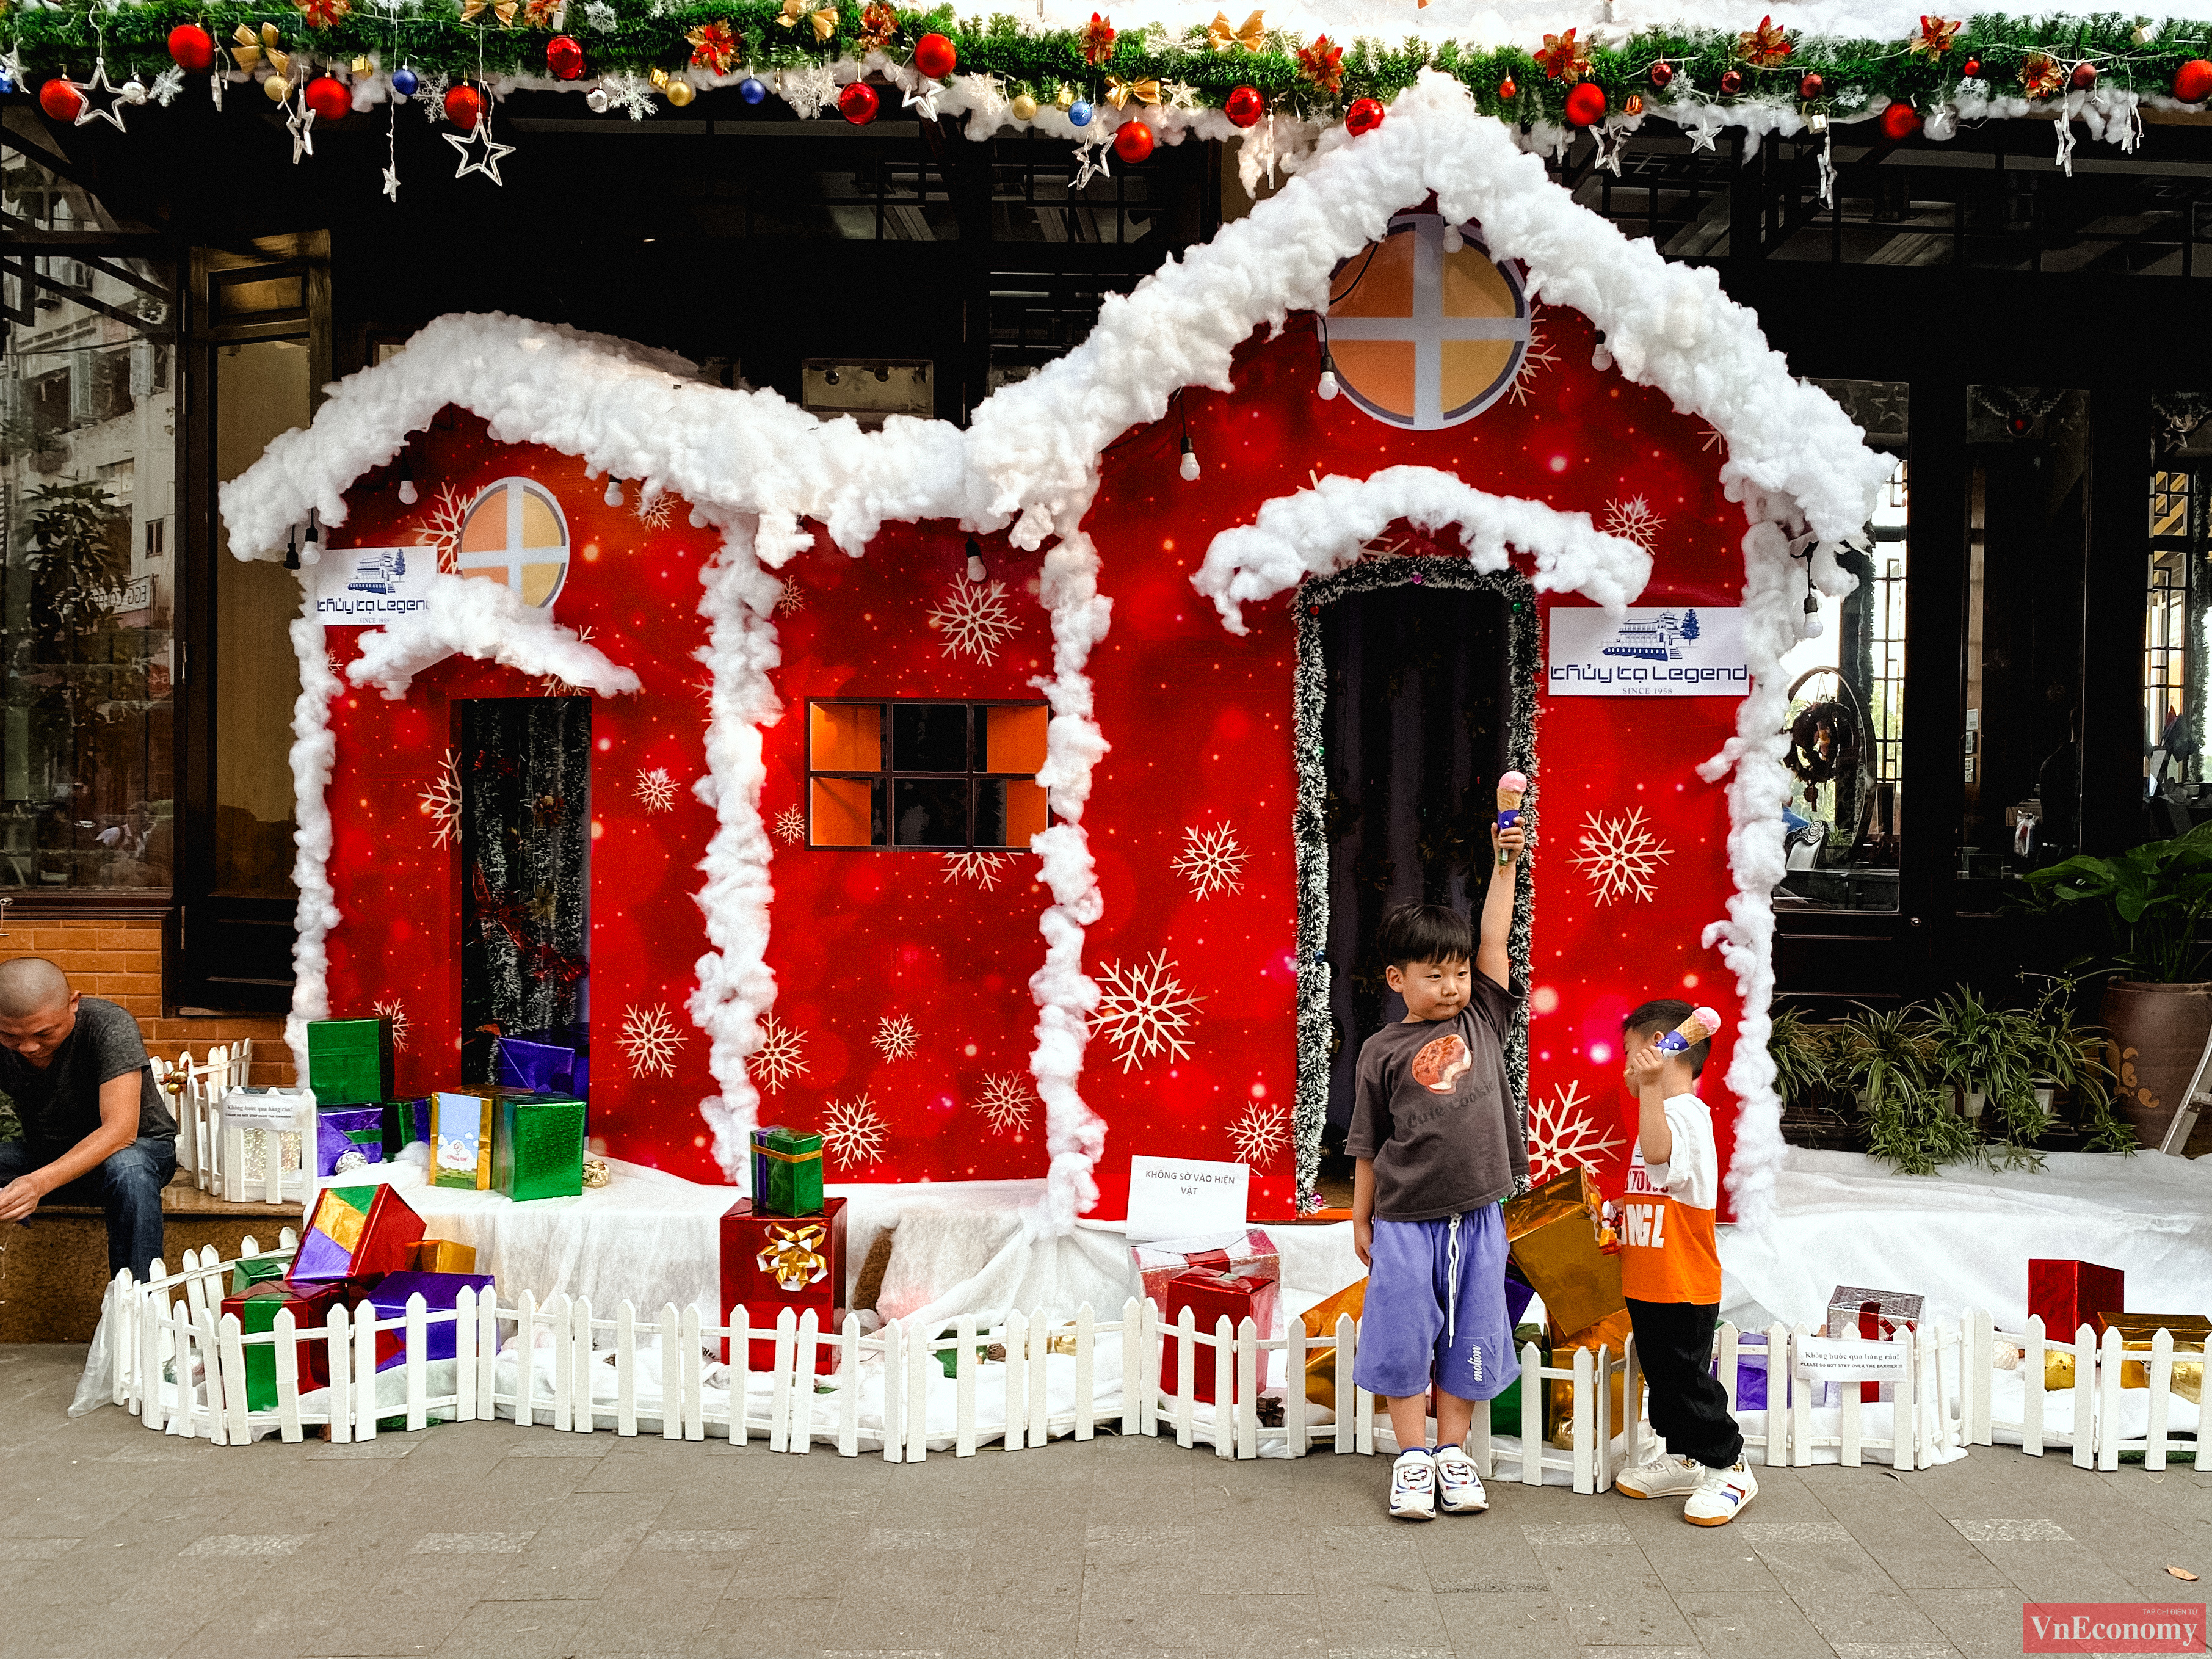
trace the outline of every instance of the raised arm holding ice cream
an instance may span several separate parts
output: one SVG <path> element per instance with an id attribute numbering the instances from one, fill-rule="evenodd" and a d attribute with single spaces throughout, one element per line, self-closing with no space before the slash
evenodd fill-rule
<path id="1" fill-rule="evenodd" d="M 1503 832 L 1520 827 L 1522 803 L 1528 788 L 1528 779 L 1518 770 L 1509 770 L 1499 778 L 1497 788 L 1498 820 L 1497 829 L 1502 837 Z M 1510 862 L 1510 858 L 1501 841 L 1497 860 L 1501 865 Z"/>

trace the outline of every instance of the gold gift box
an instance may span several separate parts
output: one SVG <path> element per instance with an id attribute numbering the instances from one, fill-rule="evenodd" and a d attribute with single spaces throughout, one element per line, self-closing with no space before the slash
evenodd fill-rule
<path id="1" fill-rule="evenodd" d="M 1552 1368 L 1572 1370 L 1576 1349 L 1589 1349 L 1595 1361 L 1597 1348 L 1605 1347 L 1609 1360 L 1619 1360 L 1631 1333 L 1631 1316 L 1625 1306 L 1617 1312 L 1564 1339 L 1554 1337 L 1548 1364 Z M 1553 1445 L 1566 1446 L 1571 1440 L 1573 1384 L 1571 1378 L 1545 1381 L 1545 1435 Z M 1610 1380 L 1610 1429 L 1614 1435 L 1621 1432 L 1624 1419 L 1626 1370 L 1614 1372 Z"/>
<path id="2" fill-rule="evenodd" d="M 1503 1217 L 1512 1262 L 1542 1299 L 1556 1346 L 1569 1333 L 1585 1334 L 1626 1309 L 1619 1257 L 1599 1248 L 1601 1198 L 1589 1173 L 1577 1166 L 1504 1205 Z"/>
<path id="3" fill-rule="evenodd" d="M 441 1239 L 426 1238 L 416 1243 L 411 1248 L 410 1267 L 412 1271 L 436 1273 L 472 1273 L 476 1272 L 476 1249 L 474 1246 Z"/>
<path id="4" fill-rule="evenodd" d="M 2212 1322 L 2201 1316 L 2102 1313 L 2094 1321 L 2100 1340 L 2107 1328 L 2120 1333 L 2123 1353 L 2148 1353 L 2159 1328 L 2171 1333 L 2174 1356 L 2170 1382 L 2173 1393 L 2193 1404 L 2201 1404 L 2205 1361 L 2182 1359 L 2183 1353 L 2203 1354 L 2212 1333 Z M 2076 1368 L 2073 1352 L 2045 1351 L 2045 1388 L 2051 1391 L 2070 1390 L 2075 1385 Z M 2124 1358 L 2121 1366 L 2121 1388 L 2142 1389 L 2149 1387 L 2149 1362 Z"/>
<path id="5" fill-rule="evenodd" d="M 1348 1315 L 1356 1322 L 1364 1316 L 1364 1304 L 1369 1280 L 1364 1278 L 1306 1310 L 1299 1318 L 1308 1338 L 1334 1334 L 1340 1316 Z M 1310 1403 L 1334 1411 L 1337 1345 L 1333 1341 L 1324 1346 L 1310 1351 L 1305 1368 L 1307 1398 Z"/>

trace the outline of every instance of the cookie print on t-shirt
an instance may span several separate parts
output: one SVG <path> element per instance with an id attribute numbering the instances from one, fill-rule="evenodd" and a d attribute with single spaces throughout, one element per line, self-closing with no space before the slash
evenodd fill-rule
<path id="1" fill-rule="evenodd" d="M 1458 1079 L 1472 1067 L 1472 1057 L 1467 1044 L 1455 1032 L 1438 1038 L 1424 1046 L 1416 1054 L 1410 1067 L 1413 1079 L 1434 1093 L 1449 1094 L 1455 1091 Z"/>

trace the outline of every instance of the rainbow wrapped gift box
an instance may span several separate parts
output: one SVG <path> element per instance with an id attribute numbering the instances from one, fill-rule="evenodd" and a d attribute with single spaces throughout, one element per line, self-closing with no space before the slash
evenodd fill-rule
<path id="1" fill-rule="evenodd" d="M 823 1137 L 818 1133 L 806 1133 L 780 1125 L 757 1129 L 751 1133 L 752 1200 L 756 1213 L 811 1217 L 823 1209 Z"/>
<path id="2" fill-rule="evenodd" d="M 273 1332 L 277 1314 L 289 1308 L 299 1334 L 324 1331 L 332 1309 L 344 1305 L 345 1284 L 337 1280 L 296 1286 L 275 1279 L 264 1279 L 223 1297 L 220 1311 L 238 1318 L 241 1332 L 247 1335 Z M 275 1409 L 278 1403 L 275 1344 L 249 1343 L 244 1345 L 247 1408 L 257 1412 Z M 296 1346 L 298 1384 L 301 1392 L 329 1384 L 328 1342 L 301 1340 Z"/>
<path id="3" fill-rule="evenodd" d="M 386 1184 L 362 1186 L 324 1188 L 318 1192 L 284 1283 L 295 1287 L 406 1270 L 414 1244 L 426 1235 L 423 1218 Z"/>
<path id="4" fill-rule="evenodd" d="M 742 1304 L 750 1329 L 773 1329 L 782 1310 L 815 1310 L 820 1332 L 833 1333 L 846 1291 L 847 1200 L 829 1198 L 818 1217 L 795 1218 L 757 1212 L 750 1200 L 740 1200 L 723 1214 L 720 1224 L 720 1313 Z M 748 1370 L 764 1372 L 774 1368 L 774 1340 L 756 1337 L 749 1345 L 746 1364 Z M 832 1374 L 836 1367 L 835 1349 L 818 1348 L 814 1370 L 819 1374 Z M 735 1364 L 725 1342 L 724 1362 Z"/>
<path id="5" fill-rule="evenodd" d="M 316 1115 L 316 1168 L 319 1177 L 326 1180 L 386 1161 L 385 1108 L 381 1106 L 347 1107 L 319 1109 Z"/>
<path id="6" fill-rule="evenodd" d="M 492 1275 L 467 1273 L 403 1271 L 386 1274 L 358 1300 L 357 1306 L 372 1312 L 377 1322 L 404 1321 L 410 1296 L 422 1296 L 427 1314 L 458 1313 L 459 1293 L 465 1288 L 483 1295 L 495 1285 Z M 426 1361 L 448 1360 L 456 1358 L 456 1319 L 431 1320 L 426 1322 L 424 1355 Z M 380 1333 L 378 1369 L 386 1369 L 404 1362 L 404 1332 Z M 388 1335 L 395 1339 L 387 1355 L 385 1339 Z"/>
<path id="7" fill-rule="evenodd" d="M 392 1020 L 379 1018 L 308 1021 L 309 1085 L 319 1106 L 379 1105 L 395 1095 Z"/>
<path id="8" fill-rule="evenodd" d="M 1567 1343 L 1626 1309 L 1619 1257 L 1600 1247 L 1601 1198 L 1590 1173 L 1578 1166 L 1504 1204 L 1503 1217 L 1512 1267 L 1541 1298 L 1554 1343 Z"/>

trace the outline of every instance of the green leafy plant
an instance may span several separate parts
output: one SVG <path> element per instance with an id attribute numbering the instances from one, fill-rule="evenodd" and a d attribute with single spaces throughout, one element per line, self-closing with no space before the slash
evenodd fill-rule
<path id="1" fill-rule="evenodd" d="M 2085 1130 L 2084 1150 L 2132 1156 L 2139 1148 L 2135 1130 L 2113 1110 L 2112 1073 L 2104 1059 L 2106 1042 L 2103 1033 L 2081 1022 L 2075 1010 L 2079 981 L 2069 975 L 2051 975 L 2033 1007 L 2021 1016 L 2034 1075 L 2069 1091 Z"/>
<path id="2" fill-rule="evenodd" d="M 2081 855 L 2027 874 L 2030 909 L 2064 917 L 2086 912 L 2098 915 L 2109 936 L 2109 961 L 2133 975 L 2157 983 L 2186 982 L 2203 978 L 2212 957 L 2212 943 L 2198 939 L 2199 925 L 2212 908 L 2212 820 L 2176 838 L 2142 843 L 2111 858 Z"/>
<path id="3" fill-rule="evenodd" d="M 1856 1093 L 1867 1128 L 1869 1151 L 1907 1175 L 1934 1175 L 1943 1165 L 1976 1156 L 1976 1133 L 1972 1124 L 1950 1109 L 1936 1074 L 1936 1045 L 1911 1006 L 1886 1012 L 1867 1007 L 1844 1024 L 1840 1041 L 1841 1080 Z"/>
<path id="4" fill-rule="evenodd" d="M 1776 1087 L 1786 1109 L 1809 1108 L 1833 1112 L 1825 1098 L 1836 1070 L 1835 1044 L 1829 1030 L 1809 1023 L 1799 1010 L 1785 1005 L 1772 1009 L 1768 1048 L 1777 1069 Z"/>

